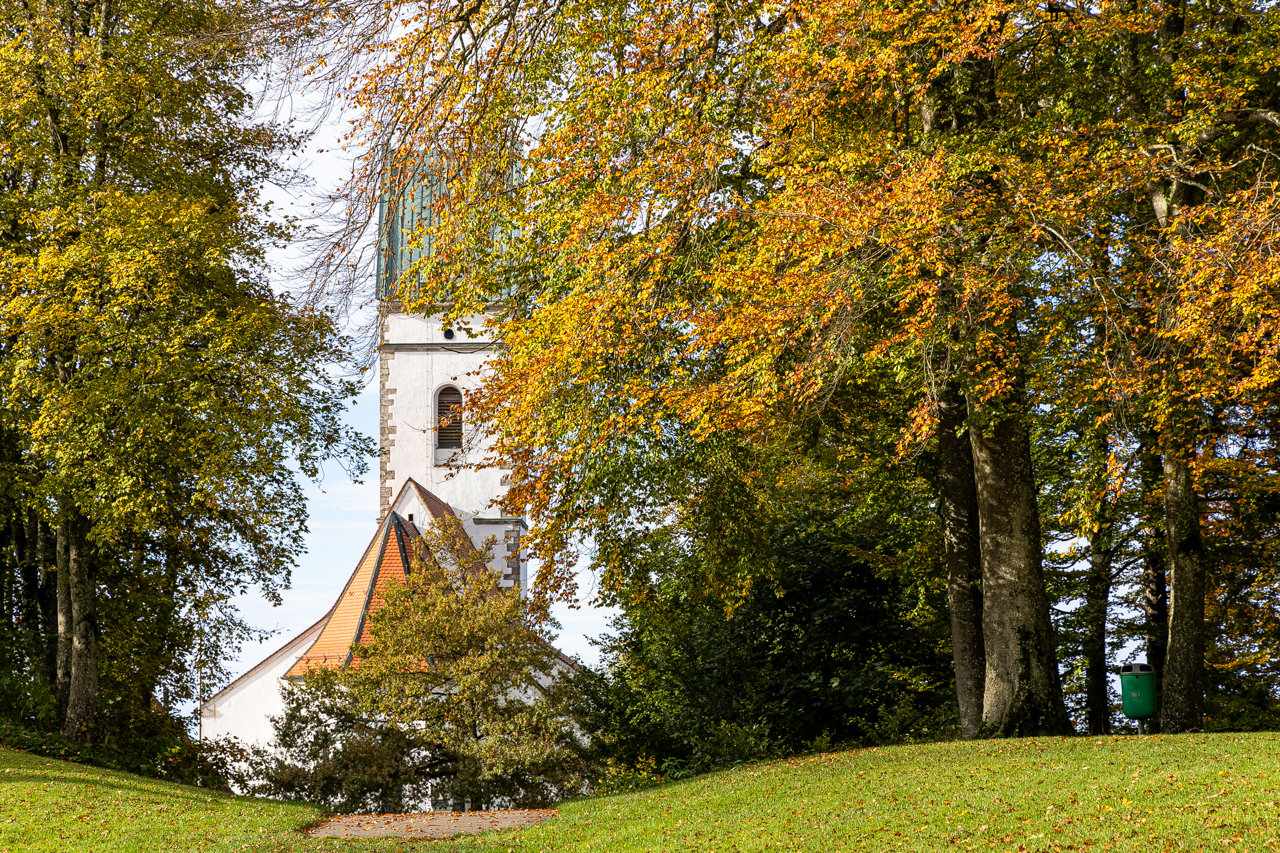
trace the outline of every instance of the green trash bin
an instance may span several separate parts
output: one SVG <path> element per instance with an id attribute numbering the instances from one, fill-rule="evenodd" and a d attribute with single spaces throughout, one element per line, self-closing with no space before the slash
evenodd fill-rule
<path id="1" fill-rule="evenodd" d="M 1128 719 L 1143 720 L 1151 718 L 1156 712 L 1156 683 L 1154 670 L 1150 665 L 1143 663 L 1123 665 L 1120 675 L 1123 713 Z"/>

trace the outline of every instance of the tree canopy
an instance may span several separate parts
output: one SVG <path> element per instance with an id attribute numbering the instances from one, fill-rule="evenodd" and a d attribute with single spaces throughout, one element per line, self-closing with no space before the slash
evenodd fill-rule
<path id="1" fill-rule="evenodd" d="M 546 639 L 547 619 L 518 586 L 502 587 L 500 573 L 490 568 L 493 540 L 478 550 L 456 516 L 437 518 L 415 542 L 405 583 L 391 586 L 369 618 L 369 642 L 352 648 L 349 666 L 314 670 L 286 690 L 286 712 L 275 720 L 276 748 L 260 751 L 253 765 L 255 791 L 316 802 L 336 811 L 399 812 L 431 802 L 447 808 L 537 807 L 582 791 L 593 771 L 586 738 L 573 719 L 570 682 L 577 665 L 564 660 Z"/>
<path id="2" fill-rule="evenodd" d="M 9 667 L 54 699 L 38 713 L 75 738 L 117 744 L 148 733 L 148 720 L 169 718 L 168 733 L 185 729 L 171 718 L 178 703 L 199 697 L 221 674 L 223 655 L 256 632 L 236 615 L 233 598 L 251 586 L 276 599 L 301 548 L 306 512 L 296 478 L 318 475 L 322 459 L 335 458 L 359 472 L 369 445 L 339 420 L 356 387 L 335 368 L 350 358 L 332 317 L 303 309 L 273 292 L 265 276 L 265 252 L 290 234 L 291 223 L 274 215 L 262 197 L 264 182 L 285 178 L 280 159 L 299 142 L 285 127 L 257 119 L 248 81 L 264 60 L 263 46 L 244 25 L 260 6 L 218 3 L 103 2 L 8 3 L 0 7 L 0 78 L 7 94 L 0 108 L 0 287 L 0 426 L 3 430 L 5 544 L 6 606 L 22 615 L 7 624 Z"/>
<path id="3" fill-rule="evenodd" d="M 1218 5 L 1193 2 L 890 4 L 877 2 L 705 3 L 500 0 L 374 4 L 349 0 L 322 5 L 310 19 L 330 48 L 325 71 L 363 113 L 350 138 L 364 152 L 347 194 L 350 236 L 384 196 L 396 197 L 429 159 L 441 185 L 416 235 L 433 247 L 399 281 L 396 296 L 413 309 L 447 302 L 459 315 L 501 301 L 501 354 L 474 408 L 495 426 L 500 461 L 514 470 L 510 504 L 531 510 L 548 594 L 565 594 L 574 541 L 596 542 L 607 570 L 631 532 L 715 506 L 735 534 L 759 516 L 739 511 L 752 492 L 716 493 L 717 441 L 776 436 L 801 416 L 899 424 L 890 450 L 877 457 L 886 470 L 935 452 L 962 724 L 967 734 L 1061 731 L 1065 721 L 1044 564 L 1046 541 L 1086 540 L 1091 558 L 1055 552 L 1085 585 L 1052 589 L 1084 600 L 1089 683 L 1106 687 L 1096 647 L 1120 570 L 1141 563 L 1147 645 L 1163 669 L 1163 724 L 1170 732 L 1203 726 L 1204 603 L 1225 564 L 1209 541 L 1242 522 L 1243 494 L 1274 491 L 1272 415 L 1276 389 L 1275 145 L 1280 128 L 1276 19 L 1267 2 Z M 338 238 L 325 282 L 341 296 L 351 292 L 355 243 Z M 884 401 L 842 409 L 843 387 L 883 381 Z M 1242 476 L 1223 492 L 1213 471 L 1226 467 Z M 689 458 L 706 461 L 673 488 Z"/>

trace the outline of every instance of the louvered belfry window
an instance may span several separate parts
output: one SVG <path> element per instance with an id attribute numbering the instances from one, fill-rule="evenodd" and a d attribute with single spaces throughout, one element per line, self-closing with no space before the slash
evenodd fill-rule
<path id="1" fill-rule="evenodd" d="M 462 394 L 457 388 L 447 387 L 440 390 L 437 397 L 437 446 L 441 448 L 461 448 L 463 435 L 462 406 Z"/>

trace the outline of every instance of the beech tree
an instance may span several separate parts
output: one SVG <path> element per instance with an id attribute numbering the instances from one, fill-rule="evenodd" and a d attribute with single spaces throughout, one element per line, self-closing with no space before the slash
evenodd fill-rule
<path id="1" fill-rule="evenodd" d="M 1160 485 L 1147 478 L 1143 493 L 1163 501 L 1159 519 L 1143 516 L 1148 543 L 1163 535 L 1168 547 L 1147 549 L 1153 596 L 1167 565 L 1169 600 L 1163 717 L 1167 732 L 1201 726 L 1205 574 L 1196 474 L 1210 408 L 1270 406 L 1275 384 L 1274 246 L 1277 24 L 1267 5 L 992 3 L 920 6 L 851 2 L 715 3 L 407 2 L 390 6 L 352 1 L 327 4 L 309 18 L 332 47 L 325 70 L 364 114 L 350 138 L 366 152 L 347 190 L 348 224 L 319 270 L 339 295 L 350 295 L 360 268 L 355 241 L 381 198 L 398 199 L 430 151 L 439 187 L 413 235 L 433 247 L 399 282 L 397 296 L 413 307 L 449 302 L 459 316 L 501 300 L 501 356 L 475 406 L 500 434 L 498 457 L 514 471 L 510 502 L 531 508 L 545 565 L 544 590 L 557 591 L 574 536 L 595 536 L 618 519 L 599 509 L 607 499 L 644 504 L 642 478 L 617 491 L 618 447 L 655 448 L 676 432 L 704 442 L 719 434 L 778 430 L 792 406 L 820 411 L 843 381 L 888 367 L 909 387 L 912 417 L 897 437 L 899 459 L 936 444 L 943 469 L 937 481 L 948 559 L 958 691 L 966 734 L 1059 733 L 1066 724 L 1046 591 L 1030 393 L 1041 407 L 1089 404 L 1088 434 L 1102 447 L 1160 455 Z M 1067 372 L 1081 351 L 1053 353 L 1056 329 L 1089 327 L 1084 394 L 1054 394 L 1051 376 Z"/>

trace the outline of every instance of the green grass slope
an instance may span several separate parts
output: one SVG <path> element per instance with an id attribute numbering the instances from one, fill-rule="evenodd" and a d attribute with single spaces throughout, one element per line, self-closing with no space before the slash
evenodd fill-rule
<path id="1" fill-rule="evenodd" d="M 1042 739 L 882 748 L 794 759 L 713 774 L 630 794 L 566 802 L 555 821 L 515 831 L 439 843 L 438 853 L 541 853 L 547 851 L 654 853 L 661 851 L 814 851 L 820 853 L 891 850 L 1280 851 L 1280 734 L 1262 734 L 1165 737 Z M 427 842 L 313 840 L 296 832 L 316 815 L 303 806 L 246 800 L 0 750 L 0 851 L 151 851 L 407 851 Z"/>
<path id="2" fill-rule="evenodd" d="M 297 838 L 296 828 L 317 819 L 319 811 L 306 806 L 236 797 L 119 772 L 58 761 L 0 748 L 0 851 L 64 851 L 114 853 L 141 851 L 225 851 L 252 849 L 285 849 Z"/>

